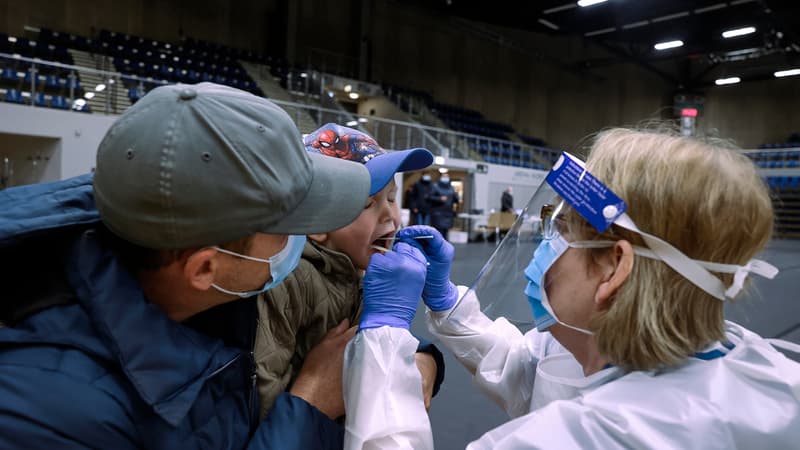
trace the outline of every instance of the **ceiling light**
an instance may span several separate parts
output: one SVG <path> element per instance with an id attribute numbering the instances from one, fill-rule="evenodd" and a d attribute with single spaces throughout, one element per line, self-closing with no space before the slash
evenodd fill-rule
<path id="1" fill-rule="evenodd" d="M 352 121 L 348 121 L 346 124 L 346 126 L 351 127 L 357 126 L 358 125 L 358 121 L 354 120 Z"/>
<path id="2" fill-rule="evenodd" d="M 583 34 L 587 37 L 610 33 L 615 31 L 617 29 L 613 27 L 609 27 L 611 28 L 607 28 L 593 31 Z"/>
<path id="3" fill-rule="evenodd" d="M 622 26 L 622 29 L 625 30 L 636 28 L 648 25 L 650 22 L 647 20 L 643 20 L 637 22 L 626 24 Z"/>
<path id="4" fill-rule="evenodd" d="M 559 27 L 555 24 L 544 19 L 538 19 L 538 22 L 543 25 L 551 29 L 555 30 L 559 30 Z"/>
<path id="5" fill-rule="evenodd" d="M 549 14 L 566 10 L 572 9 L 576 7 L 576 3 L 569 3 L 560 6 L 548 9 L 543 11 L 543 14 Z"/>
<path id="6" fill-rule="evenodd" d="M 580 0 L 576 3 L 581 7 L 586 7 L 597 4 L 606 2 L 608 0 Z"/>
<path id="7" fill-rule="evenodd" d="M 347 93 L 351 92 L 352 88 L 353 87 L 349 84 L 348 84 L 344 86 L 343 90 Z"/>
<path id="8" fill-rule="evenodd" d="M 358 117 L 358 122 L 361 123 L 367 123 L 368 121 L 368 119 L 363 117 L 359 118 Z"/>
<path id="9" fill-rule="evenodd" d="M 304 72 L 302 72 L 301 74 L 300 72 L 300 77 L 303 78 L 307 78 L 308 76 L 308 74 Z"/>
<path id="10" fill-rule="evenodd" d="M 351 99 L 355 99 L 354 100 L 359 98 L 359 94 L 355 92 L 351 92 L 348 94 Z"/>
<path id="11" fill-rule="evenodd" d="M 436 156 L 434 159 L 434 164 L 439 165 L 443 165 L 445 162 L 445 158 L 441 156 Z"/>
<path id="12" fill-rule="evenodd" d="M 756 32 L 756 28 L 751 26 L 750 27 L 746 27 L 735 29 L 725 31 L 721 34 L 723 38 L 729 38 L 746 35 L 751 34 Z"/>
<path id="13" fill-rule="evenodd" d="M 445 168 L 440 168 L 438 169 L 439 173 L 443 175 L 448 173 L 449 171 L 449 169 Z"/>
<path id="14" fill-rule="evenodd" d="M 101 83 L 102 84 L 98 84 L 95 88 L 95 91 L 100 92 L 101 92 L 106 89 L 106 85 Z"/>
<path id="15" fill-rule="evenodd" d="M 700 14 L 711 11 L 719 9 L 722 9 L 727 7 L 727 3 L 718 3 L 713 5 L 706 7 L 695 9 L 694 12 L 696 14 Z"/>
<path id="16" fill-rule="evenodd" d="M 683 41 L 679 40 L 675 40 L 671 41 L 661 42 L 654 45 L 655 50 L 663 50 L 680 47 L 684 45 Z"/>
<path id="17" fill-rule="evenodd" d="M 715 80 L 715 84 L 718 85 L 727 85 L 739 83 L 742 80 L 738 77 L 730 77 L 728 78 L 723 78 Z"/>
<path id="18" fill-rule="evenodd" d="M 789 69 L 791 70 L 778 71 L 774 73 L 775 78 L 776 77 L 783 77 L 800 75 L 800 69 Z"/>

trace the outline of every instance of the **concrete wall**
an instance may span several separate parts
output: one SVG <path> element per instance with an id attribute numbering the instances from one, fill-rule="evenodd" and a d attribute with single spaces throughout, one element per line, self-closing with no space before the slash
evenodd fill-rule
<path id="1" fill-rule="evenodd" d="M 238 48 L 249 48 L 263 52 L 267 43 L 268 24 L 275 24 L 279 19 L 284 20 L 278 1 L 174 0 L 0 0 L 0 30 L 22 36 L 24 26 L 44 27 L 86 36 L 103 28 L 124 33 L 130 33 L 148 38 L 174 42 L 180 40 L 179 29 L 187 36 L 225 44 Z"/>
<path id="2" fill-rule="evenodd" d="M 744 148 L 754 148 L 763 143 L 784 142 L 792 132 L 800 132 L 800 78 L 793 77 L 708 89 L 703 115 L 698 118 L 698 128 L 706 133 L 725 138 L 731 138 Z"/>
<path id="3" fill-rule="evenodd" d="M 482 209 L 486 215 L 493 209 L 499 210 L 502 191 L 508 186 L 512 186 L 513 190 L 515 208 L 524 208 L 527 202 L 532 196 L 544 179 L 547 172 L 508 166 L 489 164 L 489 170 L 486 174 L 474 173 L 474 180 L 475 191 L 474 196 L 475 202 L 473 208 Z"/>
<path id="4" fill-rule="evenodd" d="M 22 161 L 14 163 L 15 171 L 22 177 L 21 169 L 32 164 L 26 158 L 31 155 L 50 155 L 50 161 L 42 161 L 47 167 L 46 171 L 41 169 L 20 179 L 32 182 L 50 181 L 67 178 L 89 172 L 94 168 L 97 148 L 105 133 L 117 117 L 73 112 L 0 103 L 0 157 L 8 155 Z"/>
<path id="5" fill-rule="evenodd" d="M 668 105 L 671 89 L 669 85 L 650 73 L 629 64 L 616 66 L 597 73 L 605 78 L 603 82 L 571 73 L 536 55 L 556 57 L 566 62 L 597 56 L 598 51 L 575 39 L 559 39 L 511 30 L 485 27 L 491 33 L 508 37 L 515 44 L 510 48 L 467 31 L 458 23 L 449 18 L 421 15 L 419 11 L 379 1 L 373 16 L 371 34 L 373 42 L 373 72 L 377 80 L 430 91 L 437 100 L 480 110 L 488 119 L 512 124 L 520 133 L 540 137 L 555 146 L 568 148 L 585 136 L 604 127 L 637 123 L 644 119 L 660 117 L 662 109 Z"/>
<path id="6" fill-rule="evenodd" d="M 374 115 L 381 118 L 402 121 L 410 121 L 409 116 L 385 97 L 373 97 L 365 100 L 359 103 L 357 109 L 357 115 L 366 116 Z"/>
<path id="7" fill-rule="evenodd" d="M 0 188 L 43 182 L 56 181 L 60 179 L 61 159 L 60 143 L 58 139 L 14 134 L 8 134 L 0 133 L 0 179 L 1 177 Z"/>

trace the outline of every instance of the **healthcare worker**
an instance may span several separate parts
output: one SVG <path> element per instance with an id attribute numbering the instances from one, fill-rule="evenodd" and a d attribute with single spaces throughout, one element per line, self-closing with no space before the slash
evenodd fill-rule
<path id="1" fill-rule="evenodd" d="M 422 399 L 413 358 L 416 343 L 406 329 L 416 306 L 417 273 L 426 269 L 421 293 L 427 307 L 429 329 L 473 373 L 476 386 L 506 410 L 512 420 L 488 432 L 467 447 L 477 449 L 566 448 L 796 448 L 800 442 L 800 365 L 774 348 L 780 345 L 799 351 L 796 344 L 769 341 L 723 318 L 723 304 L 739 295 L 749 274 L 773 279 L 778 269 L 754 257 L 767 245 L 773 225 L 773 213 L 768 191 L 749 160 L 735 151 L 710 143 L 667 133 L 613 129 L 597 135 L 586 163 L 564 153 L 469 291 L 448 281 L 453 248 L 428 227 L 412 227 L 399 232 L 403 248 L 374 258 L 368 272 L 381 273 L 383 259 L 391 256 L 400 284 L 381 280 L 381 295 L 372 295 L 365 277 L 364 309 L 380 319 L 362 327 L 345 354 L 346 448 L 432 448 L 428 416 L 420 414 Z M 427 257 L 424 265 L 407 247 L 415 246 Z M 411 240 L 419 234 L 433 234 L 435 239 Z"/>

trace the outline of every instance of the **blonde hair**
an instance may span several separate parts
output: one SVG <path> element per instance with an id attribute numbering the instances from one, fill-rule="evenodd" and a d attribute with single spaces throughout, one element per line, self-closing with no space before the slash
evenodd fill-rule
<path id="1" fill-rule="evenodd" d="M 665 132 L 610 129 L 596 135 L 587 160 L 587 169 L 627 202 L 628 214 L 641 230 L 667 241 L 693 259 L 730 264 L 744 264 L 761 250 L 769 240 L 773 224 L 773 212 L 768 190 L 750 161 L 725 143 L 699 140 Z M 661 261 L 636 256 L 631 274 L 616 293 L 610 306 L 593 317 L 589 327 L 595 331 L 599 350 L 614 364 L 628 370 L 648 370 L 675 365 L 714 341 L 724 340 L 723 302 L 706 293 Z M 585 237 L 591 239 L 626 240 L 635 245 L 646 246 L 639 235 L 614 225 L 603 233 Z M 732 282 L 732 274 L 716 274 L 726 286 Z"/>

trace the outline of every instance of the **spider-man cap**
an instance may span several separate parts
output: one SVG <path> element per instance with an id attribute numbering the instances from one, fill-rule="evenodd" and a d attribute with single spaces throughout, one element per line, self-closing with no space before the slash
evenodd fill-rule
<path id="1" fill-rule="evenodd" d="M 308 151 L 364 164 L 370 173 L 371 183 L 369 195 L 374 195 L 384 188 L 393 177 L 395 173 L 424 169 L 433 163 L 433 155 L 428 149 L 418 148 L 396 151 L 388 151 L 384 149 L 371 137 L 364 132 L 332 123 L 328 123 L 315 131 L 305 136 L 304 141 L 305 146 Z"/>

